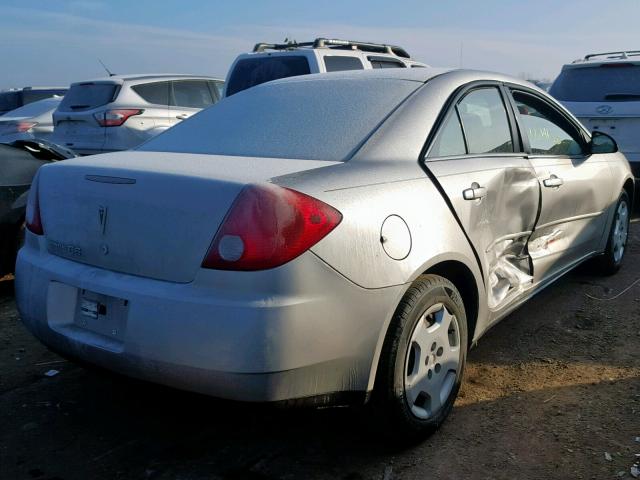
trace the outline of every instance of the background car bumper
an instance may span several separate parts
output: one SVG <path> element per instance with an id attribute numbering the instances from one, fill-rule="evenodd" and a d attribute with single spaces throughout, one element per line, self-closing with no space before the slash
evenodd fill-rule
<path id="1" fill-rule="evenodd" d="M 65 355 L 134 377 L 228 399 L 252 401 L 276 401 L 319 396 L 337 392 L 366 392 L 372 385 L 372 366 L 375 362 L 387 322 L 404 290 L 403 286 L 372 290 L 361 289 L 341 276 L 310 252 L 280 268 L 263 272 L 228 272 L 201 270 L 194 282 L 187 284 L 170 283 L 107 271 L 57 257 L 33 248 L 35 243 L 45 241 L 29 235 L 27 247 L 21 250 L 17 264 L 16 297 L 22 320 L 31 332 L 50 348 Z M 128 300 L 126 324 L 115 338 L 82 328 L 77 322 L 77 302 L 83 290 Z"/>

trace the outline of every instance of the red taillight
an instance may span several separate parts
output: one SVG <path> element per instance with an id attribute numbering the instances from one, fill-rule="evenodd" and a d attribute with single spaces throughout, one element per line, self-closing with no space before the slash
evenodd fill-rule
<path id="1" fill-rule="evenodd" d="M 16 128 L 17 132 L 23 133 L 28 131 L 37 125 L 37 122 L 17 122 L 16 124 Z"/>
<path id="2" fill-rule="evenodd" d="M 332 231 L 342 220 L 341 213 L 326 203 L 294 190 L 269 184 L 248 185 L 239 194 L 215 236 L 204 260 L 202 266 L 211 269 L 252 271 L 273 268 L 288 262 L 305 252 Z"/>
<path id="3" fill-rule="evenodd" d="M 28 197 L 25 220 L 26 228 L 33 233 L 37 235 L 44 235 L 40 212 L 39 198 L 38 175 L 36 175 L 32 182 Z"/>
<path id="4" fill-rule="evenodd" d="M 141 109 L 114 109 L 94 114 L 94 117 L 100 126 L 105 127 L 120 126 L 126 122 L 126 120 L 132 116 L 139 115 L 145 111 Z"/>

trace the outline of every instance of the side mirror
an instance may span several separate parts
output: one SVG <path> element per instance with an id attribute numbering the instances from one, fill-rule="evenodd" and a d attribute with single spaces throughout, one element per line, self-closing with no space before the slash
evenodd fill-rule
<path id="1" fill-rule="evenodd" d="M 605 133 L 598 131 L 593 131 L 590 145 L 590 149 L 592 154 L 603 154 L 614 153 L 618 152 L 618 146 L 616 142 L 612 137 Z"/>

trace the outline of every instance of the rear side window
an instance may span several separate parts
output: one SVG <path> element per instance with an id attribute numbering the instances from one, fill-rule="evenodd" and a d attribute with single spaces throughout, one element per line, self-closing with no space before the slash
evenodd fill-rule
<path id="1" fill-rule="evenodd" d="M 373 57 L 371 56 L 367 58 L 371 62 L 372 68 L 376 69 L 381 68 L 406 68 L 406 66 L 403 62 L 384 57 Z"/>
<path id="2" fill-rule="evenodd" d="M 559 100 L 571 102 L 604 102 L 627 101 L 640 101 L 640 65 L 629 63 L 612 63 L 599 66 L 572 68 L 567 68 L 562 71 L 551 87 L 549 93 Z"/>
<path id="3" fill-rule="evenodd" d="M 577 140 L 578 134 L 565 118 L 544 102 L 530 95 L 514 90 L 513 95 L 517 107 L 520 124 L 528 138 L 532 154 L 549 155 L 579 155 L 583 153 L 581 143 Z"/>
<path id="4" fill-rule="evenodd" d="M 454 108 L 446 122 L 438 134 L 429 153 L 429 157 L 440 157 L 460 155 L 466 154 L 466 149 L 465 142 L 459 118 L 456 110 Z"/>
<path id="5" fill-rule="evenodd" d="M 113 100 L 118 89 L 118 85 L 110 83 L 81 83 L 72 86 L 64 97 L 59 107 L 59 111 L 67 112 L 88 110 L 105 105 Z"/>
<path id="6" fill-rule="evenodd" d="M 310 74 L 310 69 L 308 61 L 305 56 L 262 56 L 255 58 L 248 58 L 240 60 L 237 62 L 229 78 L 227 86 L 227 97 L 254 86 L 273 80 L 301 75 Z"/>
<path id="7" fill-rule="evenodd" d="M 136 85 L 131 87 L 138 95 L 148 102 L 154 104 L 167 106 L 169 102 L 170 82 L 156 82 L 146 84 Z"/>
<path id="8" fill-rule="evenodd" d="M 352 70 L 359 70 L 363 69 L 363 65 L 359 58 L 346 56 L 325 56 L 324 59 L 325 67 L 327 72 L 341 71 Z"/>
<path id="9" fill-rule="evenodd" d="M 472 154 L 495 153 L 506 153 L 514 151 L 510 128 L 504 103 L 497 88 L 481 88 L 470 92 L 458 103 L 458 109 L 467 141 L 468 153 Z"/>
<path id="10" fill-rule="evenodd" d="M 197 108 L 202 109 L 214 104 L 214 99 L 208 85 L 207 81 L 203 80 L 186 80 L 182 81 L 173 81 L 173 96 L 169 105 L 190 108 Z"/>

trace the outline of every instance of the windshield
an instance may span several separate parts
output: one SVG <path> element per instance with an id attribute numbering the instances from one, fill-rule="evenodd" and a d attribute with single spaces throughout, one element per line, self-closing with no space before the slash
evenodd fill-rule
<path id="1" fill-rule="evenodd" d="M 60 105 L 59 110 L 64 112 L 89 110 L 96 107 L 104 105 L 112 101 L 118 85 L 111 83 L 83 83 L 81 84 L 72 85 L 70 89 L 64 97 Z"/>
<path id="2" fill-rule="evenodd" d="M 640 101 L 640 66 L 632 63 L 613 63 L 596 66 L 573 68 L 568 68 L 562 71 L 551 87 L 550 93 L 559 100 L 573 102 L 595 102 Z"/>
<path id="3" fill-rule="evenodd" d="M 61 100 L 60 98 L 48 98 L 43 100 L 37 101 L 26 105 L 6 113 L 4 117 L 11 117 L 32 118 L 53 110 L 57 107 Z"/>
<path id="4" fill-rule="evenodd" d="M 227 84 L 226 95 L 229 96 L 254 86 L 273 80 L 307 74 L 311 73 L 306 57 L 302 56 L 259 56 L 261 57 L 243 59 L 238 61 L 235 66 Z"/>
<path id="5" fill-rule="evenodd" d="M 323 79 L 285 81 L 259 86 L 225 99 L 152 139 L 138 149 L 145 151 L 176 152 L 239 156 L 339 161 L 347 160 L 397 105 L 420 86 L 419 82 L 394 79 L 336 79 L 324 74 Z"/>

